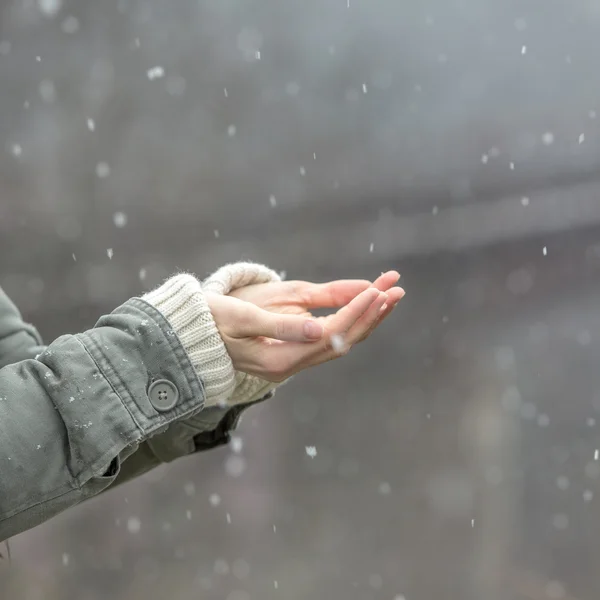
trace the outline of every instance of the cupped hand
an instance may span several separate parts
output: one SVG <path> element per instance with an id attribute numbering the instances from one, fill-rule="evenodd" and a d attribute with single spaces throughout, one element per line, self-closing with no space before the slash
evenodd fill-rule
<path id="1" fill-rule="evenodd" d="M 247 286 L 234 291 L 229 296 L 207 293 L 206 298 L 214 318 L 236 370 L 260 377 L 268 381 L 279 382 L 302 370 L 344 355 L 354 345 L 366 339 L 389 314 L 404 295 L 404 290 L 394 285 L 400 279 L 397 272 L 391 271 L 381 275 L 374 283 L 364 280 L 342 280 L 319 284 L 301 281 L 274 282 Z M 337 312 L 325 317 L 313 318 L 310 310 L 339 307 Z"/>

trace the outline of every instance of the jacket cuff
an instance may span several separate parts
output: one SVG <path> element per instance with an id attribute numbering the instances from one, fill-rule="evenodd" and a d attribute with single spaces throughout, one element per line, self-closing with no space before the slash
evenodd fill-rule
<path id="1" fill-rule="evenodd" d="M 144 300 L 156 308 L 167 320 L 183 346 L 204 386 L 206 399 L 206 407 L 227 403 L 235 388 L 235 373 L 233 365 L 207 303 L 200 283 L 194 276 L 187 274 L 180 274 L 171 278 L 158 288 L 143 296 Z"/>
<path id="2" fill-rule="evenodd" d="M 239 262 L 225 265 L 202 282 L 202 288 L 205 292 L 209 292 L 226 295 L 242 287 L 256 284 L 281 281 L 281 277 L 273 270 L 261 264 L 249 262 Z M 236 370 L 235 377 L 234 391 L 227 401 L 228 406 L 234 406 L 253 403 L 269 394 L 272 395 L 275 389 L 280 385 Z"/>

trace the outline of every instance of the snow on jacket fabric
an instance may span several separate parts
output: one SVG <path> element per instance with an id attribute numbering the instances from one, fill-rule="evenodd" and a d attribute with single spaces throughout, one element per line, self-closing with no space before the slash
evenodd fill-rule
<path id="1" fill-rule="evenodd" d="M 203 296 L 204 289 L 225 294 L 244 285 L 278 279 L 276 272 L 250 262 L 225 266 L 201 284 L 193 275 L 178 274 L 144 297 L 130 299 L 111 313 L 101 317 L 93 328 L 80 334 L 62 336 L 46 347 L 34 327 L 24 322 L 17 308 L 0 288 L 0 541 L 38 525 L 57 514 L 120 483 L 135 478 L 158 465 L 227 443 L 245 408 L 272 396 L 274 384 L 235 372 Z"/>

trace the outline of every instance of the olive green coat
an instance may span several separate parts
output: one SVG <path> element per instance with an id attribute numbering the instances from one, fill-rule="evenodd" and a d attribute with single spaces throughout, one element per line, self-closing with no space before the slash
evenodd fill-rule
<path id="1" fill-rule="evenodd" d="M 204 395 L 201 375 L 195 372 L 179 340 L 161 313 L 139 298 L 131 299 L 110 314 L 102 317 L 93 329 L 80 334 L 62 336 L 46 347 L 34 327 L 24 323 L 16 307 L 0 288 L 0 541 L 35 526 L 62 511 L 113 486 L 143 473 L 161 463 L 226 443 L 246 405 L 233 408 L 204 408 Z M 157 412 L 148 396 L 149 386 L 158 379 L 171 381 L 179 390 L 179 401 L 167 412 Z"/>

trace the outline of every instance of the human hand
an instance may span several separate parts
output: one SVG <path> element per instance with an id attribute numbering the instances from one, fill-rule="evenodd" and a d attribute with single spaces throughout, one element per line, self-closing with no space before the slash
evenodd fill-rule
<path id="1" fill-rule="evenodd" d="M 247 286 L 236 290 L 228 296 L 206 293 L 206 299 L 236 370 L 257 376 L 268 381 L 279 382 L 304 369 L 342 356 L 355 344 L 366 339 L 382 320 L 387 317 L 405 293 L 401 288 L 393 287 L 400 275 L 392 271 L 384 274 L 373 283 L 362 280 L 345 280 L 319 284 L 299 281 L 275 282 Z M 326 317 L 312 318 L 311 309 L 342 307 L 339 311 Z M 310 337 L 304 328 L 311 322 L 316 332 Z"/>

